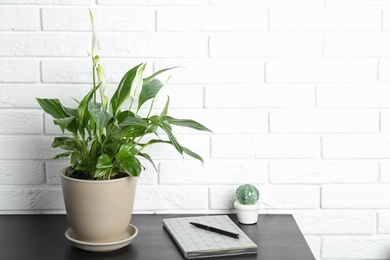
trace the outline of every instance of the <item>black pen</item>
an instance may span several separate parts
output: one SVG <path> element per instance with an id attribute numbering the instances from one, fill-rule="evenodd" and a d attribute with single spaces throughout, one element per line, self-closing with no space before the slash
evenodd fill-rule
<path id="1" fill-rule="evenodd" d="M 220 229 L 205 225 L 199 223 L 189 222 L 191 224 L 195 226 L 196 227 L 220 234 L 235 238 L 239 238 L 241 236 L 237 233 L 235 233 Z"/>

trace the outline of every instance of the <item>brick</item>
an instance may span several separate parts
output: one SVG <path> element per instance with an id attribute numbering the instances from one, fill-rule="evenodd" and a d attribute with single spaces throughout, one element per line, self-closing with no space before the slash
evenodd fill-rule
<path id="1" fill-rule="evenodd" d="M 162 92 L 156 101 L 154 108 L 159 109 L 164 108 L 166 101 L 166 97 L 169 96 L 170 98 L 170 102 L 169 107 L 173 109 L 192 109 L 196 108 L 198 109 L 203 108 L 203 98 L 204 94 L 203 86 L 193 85 L 172 84 L 168 83 L 163 89 Z M 165 82 L 165 79 L 170 76 L 174 79 L 178 73 L 174 72 L 168 73 L 162 76 L 158 76 L 162 82 Z"/>
<path id="2" fill-rule="evenodd" d="M 314 235 L 305 235 L 304 237 L 309 247 L 315 258 L 316 259 L 320 259 L 321 243 L 321 237 Z"/>
<path id="3" fill-rule="evenodd" d="M 196 162 L 189 162 L 165 161 L 160 164 L 159 176 L 160 184 L 240 184 L 244 180 L 249 183 L 256 183 L 254 184 L 265 183 L 268 181 L 268 168 L 266 162 L 259 160 L 247 160 L 207 160 L 203 166 Z"/>
<path id="4" fill-rule="evenodd" d="M 330 110 L 328 109 L 324 110 L 316 109 L 302 109 L 294 110 L 290 109 L 288 110 L 276 110 L 270 112 L 270 132 L 281 133 L 354 133 L 375 132 L 379 132 L 379 114 L 377 111 L 365 110 L 341 110 L 334 109 Z"/>
<path id="5" fill-rule="evenodd" d="M 270 31 L 381 31 L 381 10 L 377 8 L 357 7 L 310 7 L 304 6 L 306 7 L 283 7 L 271 8 L 269 12 L 270 18 Z M 348 19 L 345 19 L 345 14 L 348 13 Z"/>
<path id="6" fill-rule="evenodd" d="M 7 160 L 8 159 L 12 160 L 16 158 L 20 160 L 39 159 L 50 159 L 60 152 L 56 151 L 52 148 L 51 149 L 52 138 L 40 137 L 14 137 L 9 136 L 7 137 L 0 137 L 0 143 L 2 144 L 0 147 L 0 158 Z"/>
<path id="7" fill-rule="evenodd" d="M 161 9 L 157 11 L 157 31 L 205 31 L 207 32 L 212 31 L 265 31 L 267 28 L 267 10 L 260 8 L 213 8 L 193 8 L 189 9 Z M 237 18 L 232 20 L 232 17 Z M 239 23 L 236 19 L 240 21 Z"/>
<path id="8" fill-rule="evenodd" d="M 94 18 L 95 25 L 99 32 L 126 31 L 134 32 L 137 31 L 155 31 L 155 11 L 151 9 L 128 8 L 123 7 L 119 9 L 108 8 L 101 9 L 91 8 Z M 89 12 L 87 8 L 69 8 L 65 9 L 51 8 L 42 8 L 42 18 L 43 30 L 54 31 L 91 31 L 91 25 L 89 21 Z"/>
<path id="9" fill-rule="evenodd" d="M 80 2 L 79 0 L 2 0 L 2 3 L 7 4 L 42 4 L 61 5 L 91 5 L 96 1 L 94 0 L 88 0 Z"/>
<path id="10" fill-rule="evenodd" d="M 72 34 L 0 34 L 0 56 L 18 56 L 22 57 L 35 56 L 86 56 L 86 53 L 89 49 L 90 39 L 90 35 Z"/>
<path id="11" fill-rule="evenodd" d="M 383 234 L 389 234 L 390 232 L 390 212 L 379 212 L 378 215 L 378 233 Z"/>
<path id="12" fill-rule="evenodd" d="M 263 33 L 254 35 L 252 34 L 234 34 L 230 33 L 229 35 L 212 35 L 210 38 L 210 56 L 213 57 L 288 57 L 292 56 L 303 57 L 322 56 L 322 44 L 323 40 L 321 34 L 307 34 L 285 33 Z M 284 44 L 288 41 L 288 45 Z"/>
<path id="13" fill-rule="evenodd" d="M 61 103 L 69 107 L 76 107 L 76 102 L 69 97 L 73 97 L 79 100 L 90 90 L 90 86 L 74 85 L 50 85 L 37 85 L 33 86 L 17 85 L 1 85 L 0 100 L 0 107 L 5 108 L 40 108 L 36 98 L 60 98 Z"/>
<path id="14" fill-rule="evenodd" d="M 335 186 L 326 186 L 322 187 L 322 208 L 349 209 L 371 209 L 376 208 L 381 209 L 386 208 L 390 208 L 390 201 L 387 199 L 390 195 L 390 185 L 339 185 Z"/>
<path id="15" fill-rule="evenodd" d="M 371 158 L 390 158 L 390 136 L 382 134 L 383 135 L 372 135 L 368 134 L 366 135 L 360 134 L 362 135 L 341 135 L 323 136 L 323 158 L 364 158 L 366 159 Z"/>
<path id="16" fill-rule="evenodd" d="M 62 170 L 70 165 L 70 162 L 66 159 L 62 160 L 60 160 L 46 163 L 46 173 L 47 183 L 51 185 L 61 185 L 60 176 Z"/>
<path id="17" fill-rule="evenodd" d="M 388 46 L 390 43 L 390 33 L 347 33 L 338 33 L 328 34 L 325 36 L 324 51 L 324 56 L 351 57 L 377 57 L 390 56 L 390 51 L 388 50 Z"/>
<path id="18" fill-rule="evenodd" d="M 295 185 L 287 186 L 277 186 L 257 186 L 260 193 L 260 209 L 303 209 L 318 208 L 320 200 L 319 190 L 317 187 L 303 186 L 293 186 Z M 215 186 L 210 188 L 210 209 L 232 209 L 234 201 L 236 200 L 235 196 L 235 192 L 238 186 Z"/>
<path id="19" fill-rule="evenodd" d="M 98 5 L 99 4 L 112 5 L 143 5 L 150 6 L 148 5 L 156 6 L 154 5 L 160 6 L 158 5 L 165 6 L 169 6 L 186 5 L 193 6 L 202 5 L 206 5 L 208 4 L 208 0 L 162 0 L 164 1 L 158 0 L 150 0 L 146 1 L 142 0 L 97 0 Z"/>
<path id="20" fill-rule="evenodd" d="M 0 189 L 0 204 L 2 210 L 51 210 L 64 209 L 64 205 L 61 190 L 57 189 Z"/>
<path id="21" fill-rule="evenodd" d="M 0 171 L 1 185 L 36 185 L 44 183 L 44 167 L 43 163 L 39 162 L 29 161 L 28 162 L 24 161 L 0 161 Z"/>
<path id="22" fill-rule="evenodd" d="M 198 210 L 207 208 L 207 188 L 203 187 L 191 186 L 141 186 L 141 185 L 137 187 L 134 209 L 137 210 L 177 210 L 196 209 Z"/>
<path id="23" fill-rule="evenodd" d="M 314 212 L 302 213 L 297 213 L 293 215 L 298 224 L 303 234 L 305 235 L 309 234 L 314 235 L 337 235 L 362 234 L 371 235 L 376 233 L 376 214 L 373 212 L 356 212 L 322 212 L 318 213 Z"/>
<path id="24" fill-rule="evenodd" d="M 324 259 L 330 258 L 335 259 L 384 259 L 388 258 L 388 249 L 390 245 L 390 241 L 387 237 L 383 237 L 358 236 L 354 237 L 322 237 L 322 244 L 321 257 Z"/>
<path id="25" fill-rule="evenodd" d="M 237 186 L 214 186 L 209 188 L 209 192 L 210 208 L 213 209 L 232 209 L 234 208 L 233 204 L 236 199 L 235 195 L 236 189 L 237 189 L 239 185 L 235 185 Z M 261 192 L 260 195 L 261 197 Z"/>
<path id="26" fill-rule="evenodd" d="M 320 207 L 320 195 L 319 188 L 314 186 L 281 185 L 279 186 L 274 185 L 272 186 L 268 186 L 260 187 L 261 205 L 260 207 L 266 209 L 312 209 Z"/>
<path id="27" fill-rule="evenodd" d="M 357 5 L 390 5 L 390 3 L 386 0 L 325 0 L 325 3 L 331 5 L 352 5 L 350 6 Z"/>
<path id="28" fill-rule="evenodd" d="M 39 29 L 39 21 L 38 10 L 34 8 L 0 8 L 0 17 L 2 17 L 2 21 L 0 25 L 0 30 L 11 31 L 33 31 Z M 18 19 L 19 17 L 23 17 L 23 19 Z"/>
<path id="29" fill-rule="evenodd" d="M 389 133 L 390 131 L 390 111 L 386 110 L 382 110 L 380 113 L 380 131 L 385 133 Z"/>
<path id="30" fill-rule="evenodd" d="M 175 62 L 155 61 L 155 70 L 166 68 L 179 66 L 175 73 L 175 76 L 171 78 L 170 83 L 198 83 L 202 84 L 209 83 L 256 83 L 264 81 L 264 63 L 262 60 L 252 59 L 243 60 L 239 59 L 209 59 L 205 60 L 194 60 L 182 61 L 176 60 Z"/>
<path id="31" fill-rule="evenodd" d="M 266 133 L 268 130 L 268 112 L 263 110 L 257 109 L 215 109 L 191 110 L 185 109 L 187 110 L 170 110 L 170 115 L 176 118 L 190 118 L 199 122 L 212 130 L 214 134 L 225 133 Z M 186 128 L 182 128 L 180 132 L 188 133 L 194 133 L 194 130 Z"/>
<path id="32" fill-rule="evenodd" d="M 386 183 L 390 183 L 390 162 L 386 161 L 381 161 L 380 164 L 380 179 L 379 177 L 380 182 Z"/>
<path id="33" fill-rule="evenodd" d="M 390 95 L 390 88 L 384 85 L 362 84 L 334 84 L 330 85 L 326 84 L 325 85 L 321 85 L 316 88 L 317 101 L 316 104 L 319 107 L 326 107 L 349 108 L 377 108 L 384 107 L 388 108 L 390 105 L 386 97 L 386 96 Z"/>
<path id="34" fill-rule="evenodd" d="M 267 61 L 266 66 L 266 73 L 265 71 L 266 82 L 298 82 L 302 83 L 341 82 L 369 82 L 376 81 L 377 75 L 377 62 L 372 60 L 364 60 L 358 59 L 353 61 L 344 59 L 294 59 L 296 60 L 288 59 L 286 60 L 275 60 Z"/>
<path id="35" fill-rule="evenodd" d="M 212 142 L 211 146 L 212 150 L 212 158 L 317 158 L 319 155 L 319 140 L 317 136 L 307 135 L 304 136 L 300 135 L 272 135 L 264 134 L 262 135 L 216 135 L 212 137 Z"/>
<path id="36" fill-rule="evenodd" d="M 287 0 L 210 0 L 211 5 L 235 5 L 233 6 L 240 5 L 290 5 L 321 5 L 323 4 L 323 0 L 293 0 L 295 1 Z"/>
<path id="37" fill-rule="evenodd" d="M 30 83 L 37 82 L 39 74 L 38 73 L 38 62 L 31 60 L 0 60 L 0 71 L 3 71 L 0 75 L 0 83 L 7 82 L 17 82 Z"/>
<path id="38" fill-rule="evenodd" d="M 253 84 L 248 85 L 230 84 L 232 85 L 217 85 L 207 86 L 205 89 L 205 108 L 232 108 L 236 109 L 243 108 L 266 108 L 273 107 L 277 108 L 290 107 L 314 107 L 315 101 L 314 87 L 289 84 L 283 85 L 275 84 L 262 86 L 252 85 Z M 290 97 L 294 95 L 294 99 Z"/>
<path id="39" fill-rule="evenodd" d="M 384 9 L 383 12 L 383 31 L 387 32 L 390 31 L 390 9 Z"/>
<path id="40" fill-rule="evenodd" d="M 8 110 L 4 111 L 0 110 L 0 122 L 3 122 L 0 126 L 0 134 L 38 134 L 42 132 L 42 113 L 39 113 L 27 111 L 10 111 Z"/>
<path id="41" fill-rule="evenodd" d="M 182 134 L 180 135 L 176 135 L 178 142 L 183 146 L 193 151 L 201 156 L 205 159 L 209 158 L 210 148 L 210 137 L 203 135 L 188 135 Z M 173 146 L 168 144 L 157 143 L 152 145 L 145 148 L 142 152 L 149 154 L 152 158 L 157 160 L 162 159 L 181 159 L 182 157 L 178 152 Z M 150 136 L 141 140 L 144 142 L 146 142 L 152 137 L 155 139 L 157 137 Z M 160 134 L 161 139 L 168 140 L 168 138 L 162 134 Z M 196 160 L 188 156 L 184 154 L 184 158 L 192 160 Z M 202 164 L 197 159 L 195 163 Z M 175 136 L 175 130 L 174 133 Z"/>
<path id="42" fill-rule="evenodd" d="M 321 184 L 344 183 L 375 183 L 378 179 L 378 166 L 377 162 L 371 161 L 358 161 L 322 160 L 288 161 L 275 161 L 270 162 L 270 182 L 284 184 L 284 183 L 299 184 Z"/>
<path id="43" fill-rule="evenodd" d="M 378 77 L 379 81 L 384 82 L 390 82 L 390 77 L 388 72 L 390 71 L 390 61 L 384 60 L 383 60 L 379 62 L 379 68 Z"/>
<path id="44" fill-rule="evenodd" d="M 127 35 L 123 34 L 119 35 L 113 35 L 109 34 L 105 35 L 101 34 L 100 38 L 101 54 L 102 56 L 117 57 L 138 57 L 143 58 L 147 57 L 156 58 L 160 58 L 173 57 L 177 58 L 184 57 L 207 57 L 207 50 L 208 40 L 207 36 L 200 35 L 180 34 L 147 34 L 133 35 L 135 34 Z"/>
<path id="45" fill-rule="evenodd" d="M 82 60 L 45 60 L 41 62 L 42 76 L 42 81 L 50 83 L 92 83 L 92 75 L 91 62 L 84 59 Z M 141 60 L 126 60 L 124 61 L 112 60 L 101 62 L 101 65 L 105 71 L 108 83 L 119 83 L 124 74 L 133 67 L 142 62 Z M 151 64 L 145 69 L 145 75 L 149 75 L 152 73 Z"/>

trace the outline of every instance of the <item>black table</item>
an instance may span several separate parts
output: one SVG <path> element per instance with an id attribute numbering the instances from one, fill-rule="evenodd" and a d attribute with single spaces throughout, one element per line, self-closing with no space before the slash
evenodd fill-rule
<path id="1" fill-rule="evenodd" d="M 162 260 L 169 260 L 184 259 L 179 249 L 162 226 L 162 218 L 188 216 L 190 215 L 133 215 L 132 222 L 139 230 L 139 234 L 129 246 L 113 252 L 105 253 L 94 253 L 81 250 L 73 247 L 63 234 L 69 226 L 65 215 L 1 215 L 0 220 L 0 258 L 5 260 L 22 259 L 42 260 L 47 259 L 55 260 L 68 259 L 76 260 L 89 259 L 108 259 L 117 260 L 121 259 Z M 242 259 L 283 260 L 287 259 L 308 260 L 315 259 L 308 246 L 292 215 L 260 215 L 257 225 L 238 225 L 258 246 L 258 254 L 226 257 L 211 259 L 222 259 L 235 260 Z M 232 214 L 230 218 L 237 224 L 236 216 Z"/>

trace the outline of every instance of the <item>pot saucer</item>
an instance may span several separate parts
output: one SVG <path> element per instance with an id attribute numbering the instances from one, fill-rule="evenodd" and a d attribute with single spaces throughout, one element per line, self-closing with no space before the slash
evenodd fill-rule
<path id="1" fill-rule="evenodd" d="M 112 251 L 117 250 L 130 244 L 137 235 L 138 234 L 138 230 L 134 225 L 130 224 L 129 225 L 125 233 L 125 234 L 121 240 L 110 242 L 105 242 L 99 243 L 89 242 L 77 240 L 74 236 L 73 230 L 70 228 L 67 229 L 65 233 L 65 237 L 76 247 L 87 251 L 96 252 L 108 252 Z"/>

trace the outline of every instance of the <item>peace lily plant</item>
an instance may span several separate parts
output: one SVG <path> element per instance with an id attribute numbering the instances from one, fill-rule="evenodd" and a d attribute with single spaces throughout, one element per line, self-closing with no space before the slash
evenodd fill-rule
<path id="1" fill-rule="evenodd" d="M 210 131 L 209 129 L 194 120 L 186 119 L 177 119 L 168 115 L 169 97 L 167 99 L 165 106 L 158 115 L 152 115 L 153 108 L 158 97 L 168 80 L 163 83 L 154 77 L 172 68 L 163 69 L 147 77 L 142 77 L 147 64 L 143 63 L 130 69 L 122 78 L 113 96 L 109 99 L 106 95 L 107 84 L 105 74 L 100 62 L 98 37 L 94 23 L 92 13 L 90 13 L 92 25 L 92 48 L 89 54 L 92 60 L 92 75 L 93 83 L 92 88 L 82 99 L 75 108 L 66 107 L 57 99 L 38 98 L 37 101 L 44 111 L 54 117 L 54 123 L 60 127 L 63 133 L 70 133 L 70 136 L 55 137 L 51 147 L 64 149 L 66 151 L 57 155 L 54 159 L 70 157 L 71 166 L 66 169 L 66 176 L 75 178 L 93 180 L 107 180 L 127 176 L 139 176 L 143 168 L 138 158 L 145 158 L 156 168 L 152 158 L 144 152 L 145 148 L 154 144 L 161 143 L 172 145 L 181 155 L 186 154 L 203 162 L 202 157 L 179 143 L 172 132 L 172 125 L 187 127 L 203 131 Z M 139 114 L 140 110 L 145 109 L 146 104 L 150 104 L 145 117 Z M 157 132 L 159 128 L 166 134 L 167 138 L 162 138 Z M 130 104 L 128 108 L 122 108 L 126 101 Z M 145 141 L 147 136 L 155 136 L 150 138 Z"/>

